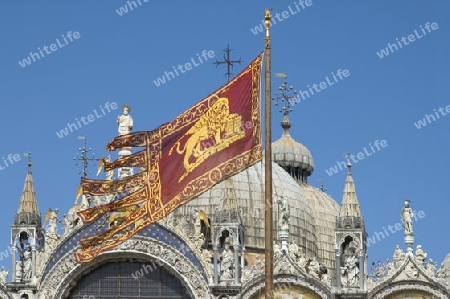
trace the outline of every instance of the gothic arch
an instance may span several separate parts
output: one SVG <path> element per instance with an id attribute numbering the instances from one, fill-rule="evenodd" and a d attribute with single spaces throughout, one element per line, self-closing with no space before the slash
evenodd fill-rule
<path id="1" fill-rule="evenodd" d="M 359 250 L 361 246 L 361 244 L 360 239 L 354 234 L 350 232 L 345 232 L 339 240 L 337 244 L 339 246 L 339 250 L 341 248 L 342 244 L 344 244 L 346 242 L 346 238 L 349 237 L 351 237 L 353 242 L 357 243 L 358 247 Z"/>
<path id="2" fill-rule="evenodd" d="M 327 294 L 324 290 L 322 286 L 316 285 L 312 279 L 307 279 L 294 275 L 276 275 L 274 278 L 274 290 L 280 289 L 298 287 L 307 290 L 316 295 L 320 298 L 324 299 L 328 299 L 331 294 Z M 241 298 L 253 298 L 259 293 L 263 291 L 265 286 L 265 278 L 264 274 L 258 276 L 259 277 L 252 281 L 252 284 L 248 287 L 242 290 Z"/>
<path id="3" fill-rule="evenodd" d="M 203 270 L 195 266 L 190 260 L 185 257 L 183 253 L 164 243 L 150 238 L 135 237 L 127 241 L 114 250 L 101 254 L 93 262 L 86 264 L 78 264 L 75 259 L 73 254 L 76 250 L 70 251 L 53 267 L 45 278 L 41 285 L 38 299 L 57 298 L 65 298 L 73 287 L 75 282 L 91 270 L 106 263 L 120 260 L 150 262 L 154 262 L 158 264 L 177 278 L 187 290 L 193 298 L 210 298 L 208 285 L 203 275 Z"/>

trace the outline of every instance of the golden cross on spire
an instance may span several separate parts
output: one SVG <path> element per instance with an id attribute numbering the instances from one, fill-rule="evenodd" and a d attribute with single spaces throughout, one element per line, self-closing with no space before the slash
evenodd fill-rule
<path id="1" fill-rule="evenodd" d="M 231 68 L 233 68 L 233 64 L 236 63 L 241 64 L 242 61 L 240 57 L 239 60 L 231 60 L 230 56 L 230 52 L 234 49 L 230 49 L 229 45 L 227 45 L 227 48 L 223 50 L 225 52 L 224 57 L 224 61 L 218 61 L 216 58 L 216 62 L 213 63 L 216 64 L 216 68 L 221 64 L 227 64 L 227 73 L 225 73 L 229 81 L 232 75 L 233 75 L 231 72 Z"/>

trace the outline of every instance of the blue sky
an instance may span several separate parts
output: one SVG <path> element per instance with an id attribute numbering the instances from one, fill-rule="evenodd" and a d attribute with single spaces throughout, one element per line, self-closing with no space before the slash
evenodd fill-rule
<path id="1" fill-rule="evenodd" d="M 339 70 L 348 70 L 349 75 L 295 105 L 290 117 L 293 124 L 290 135 L 310 149 L 315 162 L 315 170 L 308 183 L 318 187 L 323 176 L 329 194 L 340 204 L 346 170 L 330 175 L 325 172 L 344 159 L 342 153 L 350 152 L 355 155 L 379 141 L 385 140 L 388 145 L 352 165 L 359 200 L 369 236 L 400 221 L 401 198 L 411 199 L 413 210 L 423 211 L 425 216 L 414 223 L 416 244 L 422 244 L 429 257 L 440 263 L 449 251 L 447 215 L 450 207 L 447 188 L 450 160 L 447 152 L 450 117 L 444 115 L 450 98 L 446 92 L 448 85 L 450 6 L 447 2 L 403 1 L 312 1 L 310 6 L 301 7 L 297 1 L 236 1 L 220 2 L 152 1 L 144 2 L 121 16 L 115 11 L 128 4 L 121 0 L 89 1 L 4 2 L 0 22 L 0 37 L 3 45 L 0 57 L 0 94 L 2 105 L 0 136 L 0 157 L 18 154 L 21 159 L 6 168 L 1 158 L 0 185 L 4 204 L 0 212 L 0 251 L 7 249 L 14 213 L 18 206 L 27 169 L 24 152 L 32 151 L 33 173 L 39 207 L 43 215 L 48 208 L 59 208 L 61 217 L 72 206 L 80 177 L 72 159 L 83 144 L 77 137 L 85 134 L 97 158 L 106 154 L 105 146 L 117 133 L 116 119 L 124 103 L 131 104 L 136 131 L 150 130 L 168 121 L 225 83 L 225 67 L 215 67 L 213 58 L 203 62 L 158 87 L 153 82 L 177 65 L 189 62 L 204 50 L 211 51 L 222 60 L 224 47 L 230 44 L 235 59 L 242 58 L 243 64 L 234 68 L 236 74 L 263 49 L 263 33 L 253 34 L 251 29 L 261 24 L 266 6 L 287 17 L 272 27 L 272 72 L 287 72 L 289 84 L 300 90 L 325 81 Z M 390 259 L 397 243 L 405 249 L 402 232 L 396 232 L 369 247 L 369 262 Z M 68 124 L 94 113 L 95 108 L 99 116 L 61 139 L 56 134 Z M 18 63 L 34 52 L 57 43 L 57 38 L 63 46 L 47 53 L 24 68 Z M 376 53 L 412 34 L 415 41 L 391 51 L 383 59 Z M 273 109 L 273 140 L 279 139 L 282 115 Z M 423 119 L 441 107 L 445 110 L 434 121 Z M 100 112 L 107 102 L 116 102 L 120 109 Z M 438 28 L 423 34 L 426 22 L 437 23 Z M 78 39 L 63 41 L 70 31 L 79 33 Z M 273 92 L 282 83 L 281 79 L 273 77 Z M 426 126 L 416 127 L 418 120 L 426 121 Z M 10 268 L 10 260 L 0 262 Z"/>

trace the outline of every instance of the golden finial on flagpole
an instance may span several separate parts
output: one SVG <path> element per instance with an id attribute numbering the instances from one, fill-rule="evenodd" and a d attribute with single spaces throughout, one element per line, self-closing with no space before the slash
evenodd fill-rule
<path id="1" fill-rule="evenodd" d="M 265 12 L 265 19 L 264 23 L 266 27 L 266 37 L 269 37 L 270 35 L 271 18 L 271 11 L 274 9 L 270 9 L 264 8 Z"/>

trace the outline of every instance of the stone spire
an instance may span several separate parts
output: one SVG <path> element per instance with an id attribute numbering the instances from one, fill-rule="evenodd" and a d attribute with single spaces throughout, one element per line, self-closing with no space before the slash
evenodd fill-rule
<path id="1" fill-rule="evenodd" d="M 367 249 L 366 244 L 367 234 L 365 231 L 364 222 L 361 214 L 351 170 L 351 164 L 349 158 L 351 154 L 346 154 L 348 171 L 343 193 L 343 197 L 338 218 L 337 219 L 335 234 L 336 268 L 336 280 L 338 289 L 347 292 L 348 289 L 353 289 L 352 292 L 363 292 L 365 288 L 364 280 L 366 268 L 366 255 Z"/>
<path id="2" fill-rule="evenodd" d="M 15 225 L 36 225 L 41 226 L 41 218 L 37 203 L 34 185 L 32 175 L 31 169 L 32 163 L 30 159 L 28 162 L 28 171 L 26 177 L 22 194 L 20 201 L 19 209 L 17 210 L 14 222 Z"/>
<path id="3" fill-rule="evenodd" d="M 37 282 L 36 272 L 37 266 L 37 255 L 36 251 L 44 248 L 45 244 L 45 240 L 42 227 L 41 218 L 37 203 L 31 168 L 31 153 L 27 153 L 28 159 L 28 170 L 24 185 L 19 207 L 16 213 L 14 221 L 11 230 L 11 234 L 12 272 L 12 282 L 31 283 L 33 284 Z M 18 261 L 16 257 L 20 257 Z"/>
<path id="4" fill-rule="evenodd" d="M 357 197 L 354 183 L 351 171 L 351 164 L 349 159 L 347 163 L 348 171 L 346 181 L 344 187 L 343 196 L 339 216 L 342 217 L 350 216 L 351 217 L 361 217 L 360 206 Z"/>

